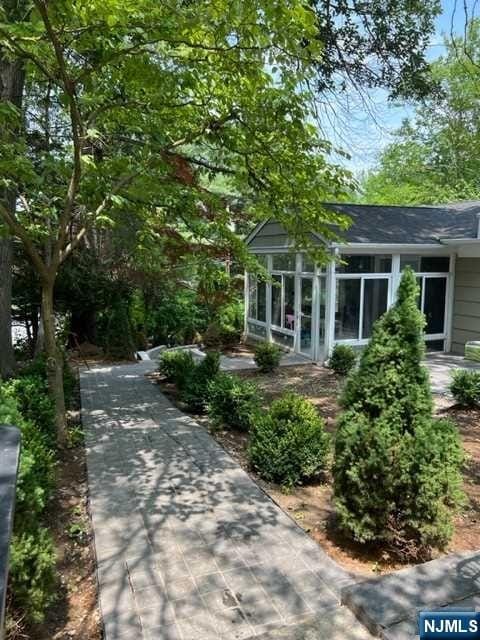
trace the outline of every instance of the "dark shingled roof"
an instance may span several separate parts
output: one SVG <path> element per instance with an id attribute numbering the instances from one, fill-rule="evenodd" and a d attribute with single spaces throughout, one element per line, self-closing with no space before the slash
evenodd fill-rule
<path id="1" fill-rule="evenodd" d="M 480 201 L 471 201 L 445 205 L 427 206 L 396 206 L 382 205 L 338 204 L 326 203 L 324 206 L 352 217 L 352 224 L 349 229 L 341 234 L 347 243 L 415 244 L 431 244 L 440 243 L 440 239 L 467 238 L 476 238 L 478 225 L 477 214 L 480 214 Z"/>

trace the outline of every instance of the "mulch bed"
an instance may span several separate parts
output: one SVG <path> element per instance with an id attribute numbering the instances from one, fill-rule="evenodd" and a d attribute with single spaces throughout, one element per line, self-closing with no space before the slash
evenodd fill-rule
<path id="1" fill-rule="evenodd" d="M 377 573 L 386 573 L 405 566 L 387 550 L 375 545 L 370 546 L 355 544 L 345 538 L 336 526 L 331 477 L 326 477 L 324 481 L 298 487 L 286 493 L 278 484 L 264 482 L 249 468 L 246 453 L 249 435 L 228 430 L 215 430 L 212 435 L 262 487 L 282 509 L 289 513 L 304 530 L 323 547 L 325 551 L 347 570 L 371 577 Z M 467 458 L 464 473 L 464 488 L 467 496 L 468 504 L 456 519 L 454 536 L 448 548 L 439 554 L 480 549 L 480 410 L 466 410 L 457 406 L 452 406 L 442 398 L 438 400 L 437 414 L 453 419 L 459 427 Z M 341 391 L 341 383 L 331 371 L 313 364 L 284 367 L 270 374 L 262 374 L 257 371 L 244 371 L 234 374 L 256 382 L 267 406 L 286 391 L 294 391 L 309 399 L 315 406 L 325 421 L 327 430 L 334 434 L 336 420 L 339 410 L 337 399 Z M 174 386 L 164 382 L 157 374 L 155 378 L 163 392 L 185 412 L 185 407 L 180 403 Z M 208 419 L 204 416 L 193 416 L 208 428 Z"/>

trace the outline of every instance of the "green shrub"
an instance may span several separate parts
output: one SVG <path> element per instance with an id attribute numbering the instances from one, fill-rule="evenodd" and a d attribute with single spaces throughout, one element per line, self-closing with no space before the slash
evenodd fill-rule
<path id="1" fill-rule="evenodd" d="M 254 384 L 242 380 L 237 377 L 224 373 L 220 373 L 209 383 L 207 392 L 208 398 L 208 412 L 215 425 L 225 425 L 243 431 L 249 431 L 258 415 L 259 409 L 259 402 L 258 389 Z"/>
<path id="2" fill-rule="evenodd" d="M 20 379 L 35 376 L 41 377 L 47 386 L 47 380 L 46 357 L 44 353 L 42 353 L 30 361 L 29 363 L 22 367 L 18 377 Z M 74 372 L 68 361 L 65 353 L 63 353 L 63 382 L 66 408 L 70 408 L 72 405 L 73 396 L 76 385 L 76 377 Z"/>
<path id="3" fill-rule="evenodd" d="M 235 302 L 223 306 L 219 309 L 214 320 L 208 326 L 202 337 L 204 344 L 208 347 L 226 347 L 234 345 L 238 343 L 241 337 L 243 330 L 243 304 Z"/>
<path id="4" fill-rule="evenodd" d="M 343 376 L 348 374 L 354 367 L 356 363 L 356 353 L 352 346 L 341 344 L 335 344 L 329 363 L 329 367 L 333 370 L 335 374 Z"/>
<path id="5" fill-rule="evenodd" d="M 44 436 L 46 444 L 51 448 L 55 447 L 56 437 L 54 415 L 54 404 L 48 394 L 48 387 L 46 379 L 37 373 L 22 376 L 9 381 L 8 387 L 18 403 L 18 407 L 23 417 L 36 425 Z"/>
<path id="6" fill-rule="evenodd" d="M 203 412 L 206 408 L 209 398 L 209 384 L 216 376 L 219 372 L 220 364 L 220 352 L 212 351 L 207 353 L 205 357 L 189 371 L 181 389 L 181 398 L 191 411 Z"/>
<path id="7" fill-rule="evenodd" d="M 255 347 L 254 360 L 260 371 L 264 373 L 272 372 L 279 366 L 282 353 L 281 349 L 273 343 L 261 342 Z"/>
<path id="8" fill-rule="evenodd" d="M 111 359 L 130 360 L 134 359 L 135 347 L 132 332 L 130 324 L 127 306 L 119 302 L 112 307 L 109 315 L 106 332 L 106 353 Z"/>
<path id="9" fill-rule="evenodd" d="M 179 350 L 169 351 L 163 353 L 160 360 L 159 371 L 165 376 L 167 380 L 176 384 L 181 388 L 190 372 L 194 369 L 195 365 L 193 357 L 189 350 Z"/>
<path id="10" fill-rule="evenodd" d="M 318 476 L 326 468 L 330 439 L 325 430 L 323 421 L 312 404 L 297 394 L 290 393 L 273 402 L 268 412 L 258 418 L 252 429 L 252 434 L 248 450 L 248 454 L 251 465 L 267 480 L 277 482 L 287 486 L 291 486 Z"/>
<path id="11" fill-rule="evenodd" d="M 14 528 L 14 534 L 12 539 L 9 582 L 15 608 L 21 609 L 29 622 L 40 622 L 43 618 L 46 606 L 52 601 L 55 560 L 52 541 L 48 531 L 41 526 L 41 519 L 54 485 L 54 453 L 47 445 L 51 438 L 53 427 L 47 425 L 49 410 L 48 400 L 46 396 L 45 380 L 37 373 L 19 379 L 0 384 L 0 424 L 13 424 L 20 429 L 22 437 L 19 470 L 17 482 Z M 35 407 L 39 408 L 41 415 L 41 421 L 35 424 Z M 20 406 L 24 407 L 25 413 L 30 415 L 31 419 L 26 419 L 19 411 Z M 29 391 L 32 397 L 28 398 Z"/>
<path id="12" fill-rule="evenodd" d="M 425 319 L 417 307 L 418 287 L 413 270 L 406 269 L 398 291 L 398 301 L 375 323 L 371 341 L 361 355 L 359 368 L 349 376 L 341 401 L 343 411 L 339 419 L 335 442 L 334 481 L 335 503 L 340 527 L 354 539 L 361 542 L 370 541 L 385 543 L 404 556 L 428 555 L 432 546 L 443 547 L 452 535 L 452 519 L 462 502 L 461 483 L 462 450 L 456 427 L 450 422 L 433 418 L 433 406 L 428 374 L 422 363 L 425 349 L 423 330 Z"/>
<path id="13" fill-rule="evenodd" d="M 29 622 L 43 622 L 46 608 L 55 600 L 55 566 L 56 560 L 53 540 L 48 530 L 37 525 L 27 530 L 13 534 L 10 549 L 9 587 L 14 595 L 15 607 L 23 609 Z"/>
<path id="14" fill-rule="evenodd" d="M 464 369 L 460 369 L 453 372 L 452 381 L 449 388 L 456 401 L 460 404 L 470 407 L 480 404 L 480 371 L 471 371 Z"/>

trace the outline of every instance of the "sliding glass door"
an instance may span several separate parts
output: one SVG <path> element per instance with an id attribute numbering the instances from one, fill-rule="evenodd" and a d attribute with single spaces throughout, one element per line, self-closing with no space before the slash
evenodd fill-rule
<path id="1" fill-rule="evenodd" d="M 300 277 L 300 308 L 299 329 L 300 333 L 299 338 L 299 349 L 302 354 L 312 357 L 313 353 L 312 331 L 313 323 L 313 279 L 309 277 Z"/>

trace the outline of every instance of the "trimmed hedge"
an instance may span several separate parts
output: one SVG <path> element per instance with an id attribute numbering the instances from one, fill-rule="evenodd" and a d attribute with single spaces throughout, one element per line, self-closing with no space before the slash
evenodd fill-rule
<path id="1" fill-rule="evenodd" d="M 453 374 L 450 386 L 450 390 L 455 399 L 459 404 L 470 407 L 480 404 L 480 371 L 461 369 L 457 369 Z"/>
<path id="2" fill-rule="evenodd" d="M 258 418 L 253 428 L 248 450 L 249 461 L 263 478 L 288 486 L 296 485 L 304 481 L 313 479 L 326 469 L 331 439 L 325 430 L 324 422 L 312 404 L 297 394 L 289 393 L 273 402 L 268 412 Z"/>
<path id="3" fill-rule="evenodd" d="M 226 373 L 219 373 L 208 385 L 208 413 L 214 424 L 218 426 L 223 425 L 242 431 L 249 431 L 258 415 L 259 411 L 259 394 L 256 385 Z"/>
<path id="4" fill-rule="evenodd" d="M 334 372 L 335 374 L 343 376 L 347 375 L 355 366 L 357 358 L 355 351 L 351 345 L 336 344 L 333 349 L 328 365 Z"/>
<path id="5" fill-rule="evenodd" d="M 279 346 L 275 344 L 266 342 L 261 342 L 255 347 L 254 360 L 257 366 L 262 373 L 268 373 L 273 371 L 279 366 L 282 354 L 282 352 Z"/>

